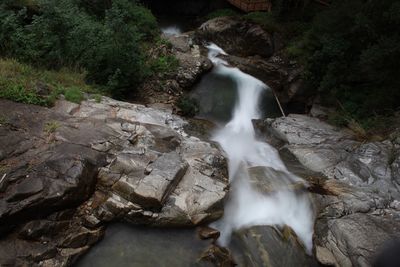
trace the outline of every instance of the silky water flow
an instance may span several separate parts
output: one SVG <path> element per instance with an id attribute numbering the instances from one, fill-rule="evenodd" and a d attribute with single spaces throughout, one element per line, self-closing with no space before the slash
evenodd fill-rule
<path id="1" fill-rule="evenodd" d="M 212 225 L 221 232 L 220 245 L 228 246 L 232 232 L 241 228 L 259 225 L 267 225 L 281 227 L 287 225 L 293 229 L 308 252 L 311 253 L 312 245 L 314 214 L 311 202 L 305 189 L 307 185 L 305 181 L 288 171 L 275 148 L 264 142 L 257 140 L 252 120 L 260 118 L 259 104 L 260 96 L 264 90 L 272 90 L 259 80 L 231 66 L 225 61 L 217 57 L 226 54 L 222 49 L 214 44 L 207 45 L 209 58 L 214 64 L 214 72 L 219 75 L 228 76 L 236 82 L 238 99 L 233 112 L 231 120 L 214 134 L 213 140 L 219 143 L 227 155 L 229 164 L 229 173 L 231 184 L 230 194 L 225 206 L 224 217 Z"/>

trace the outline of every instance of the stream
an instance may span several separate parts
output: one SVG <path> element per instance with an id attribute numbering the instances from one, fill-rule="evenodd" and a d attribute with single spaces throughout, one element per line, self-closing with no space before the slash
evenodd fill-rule
<path id="1" fill-rule="evenodd" d="M 288 171 L 277 150 L 268 144 L 257 139 L 252 120 L 279 116 L 279 111 L 270 89 L 259 80 L 233 67 L 217 56 L 227 53 L 214 44 L 208 44 L 209 58 L 214 64 L 213 70 L 204 76 L 192 91 L 191 96 L 201 104 L 199 118 L 214 122 L 217 127 L 211 135 L 213 141 L 218 142 L 227 155 L 231 185 L 230 194 L 225 205 L 225 214 L 220 220 L 210 224 L 222 233 L 217 241 L 220 246 L 229 247 L 232 234 L 238 230 L 258 225 L 268 225 L 280 228 L 290 226 L 297 235 L 307 253 L 311 255 L 314 217 L 312 206 L 305 189 L 306 185 L 302 179 Z M 92 266 L 172 266 L 176 267 L 199 266 L 195 264 L 202 253 L 209 246 L 211 241 L 202 241 L 198 238 L 194 229 L 159 229 L 130 226 L 123 224 L 115 224 L 108 227 L 103 241 L 88 252 L 75 266 L 81 267 Z M 176 35 L 182 33 L 182 27 L 163 21 L 161 28 L 165 35 Z"/>

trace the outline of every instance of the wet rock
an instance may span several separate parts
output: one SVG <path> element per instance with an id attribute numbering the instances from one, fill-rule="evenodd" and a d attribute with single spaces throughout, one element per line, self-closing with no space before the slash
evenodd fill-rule
<path id="1" fill-rule="evenodd" d="M 263 266 L 267 267 L 274 266 L 311 266 L 311 260 L 304 250 L 291 230 L 284 232 L 268 226 L 256 226 L 248 229 L 243 229 L 238 231 L 233 235 L 230 247 L 233 253 L 235 262 L 240 266 Z"/>
<path id="2" fill-rule="evenodd" d="M 54 214 L 44 219 L 31 221 L 19 227 L 18 230 L 0 239 L 0 266 L 65 266 L 70 265 L 75 261 L 78 256 L 86 251 L 103 236 L 104 232 L 102 226 L 94 230 L 90 230 L 80 225 L 80 219 L 74 215 L 68 218 L 63 218 L 63 212 Z"/>
<path id="3" fill-rule="evenodd" d="M 308 111 L 310 105 L 309 101 L 312 96 L 310 94 L 306 89 L 302 77 L 302 68 L 296 64 L 292 64 L 286 60 L 277 55 L 275 55 L 267 59 L 261 58 L 257 56 L 249 57 L 242 57 L 232 54 L 233 55 L 223 56 L 223 58 L 231 65 L 237 67 L 242 71 L 255 77 L 263 82 L 270 87 L 281 103 L 285 112 L 288 113 L 304 113 Z"/>
<path id="4" fill-rule="evenodd" d="M 196 34 L 199 39 L 209 42 L 213 42 L 224 49 L 229 54 L 241 56 L 248 56 L 259 55 L 263 57 L 270 57 L 274 51 L 274 42 L 271 34 L 267 33 L 262 27 L 258 25 L 245 20 L 234 17 L 219 17 L 208 21 L 201 25 Z"/>
<path id="5" fill-rule="evenodd" d="M 292 191 L 301 191 L 306 188 L 306 184 L 296 176 L 290 173 L 276 170 L 272 168 L 261 166 L 256 166 L 248 169 L 250 182 L 254 189 L 262 193 L 269 194 L 278 191 L 287 190 Z"/>
<path id="6" fill-rule="evenodd" d="M 204 251 L 199 260 L 200 264 L 196 265 L 197 266 L 208 266 L 231 267 L 236 266 L 236 263 L 235 263 L 231 254 L 229 250 L 227 249 L 214 244 L 212 244 Z"/>
<path id="7" fill-rule="evenodd" d="M 205 227 L 200 227 L 199 231 L 198 229 L 198 234 L 201 240 L 202 239 L 211 239 L 216 240 L 220 236 L 220 232 L 217 230 L 213 228 L 207 226 Z"/>

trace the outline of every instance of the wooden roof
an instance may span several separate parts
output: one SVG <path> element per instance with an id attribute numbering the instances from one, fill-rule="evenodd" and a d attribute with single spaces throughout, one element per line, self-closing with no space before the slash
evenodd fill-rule
<path id="1" fill-rule="evenodd" d="M 269 0 L 226 0 L 229 2 L 233 5 L 242 10 L 246 12 L 263 11 L 270 11 L 271 9 L 271 4 Z"/>

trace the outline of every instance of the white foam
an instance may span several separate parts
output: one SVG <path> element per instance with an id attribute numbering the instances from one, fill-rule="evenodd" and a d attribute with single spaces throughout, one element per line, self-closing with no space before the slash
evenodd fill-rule
<path id="1" fill-rule="evenodd" d="M 161 32 L 164 34 L 168 36 L 176 36 L 182 34 L 182 30 L 177 26 L 175 25 L 171 25 L 173 26 L 163 27 L 161 28 Z"/>

